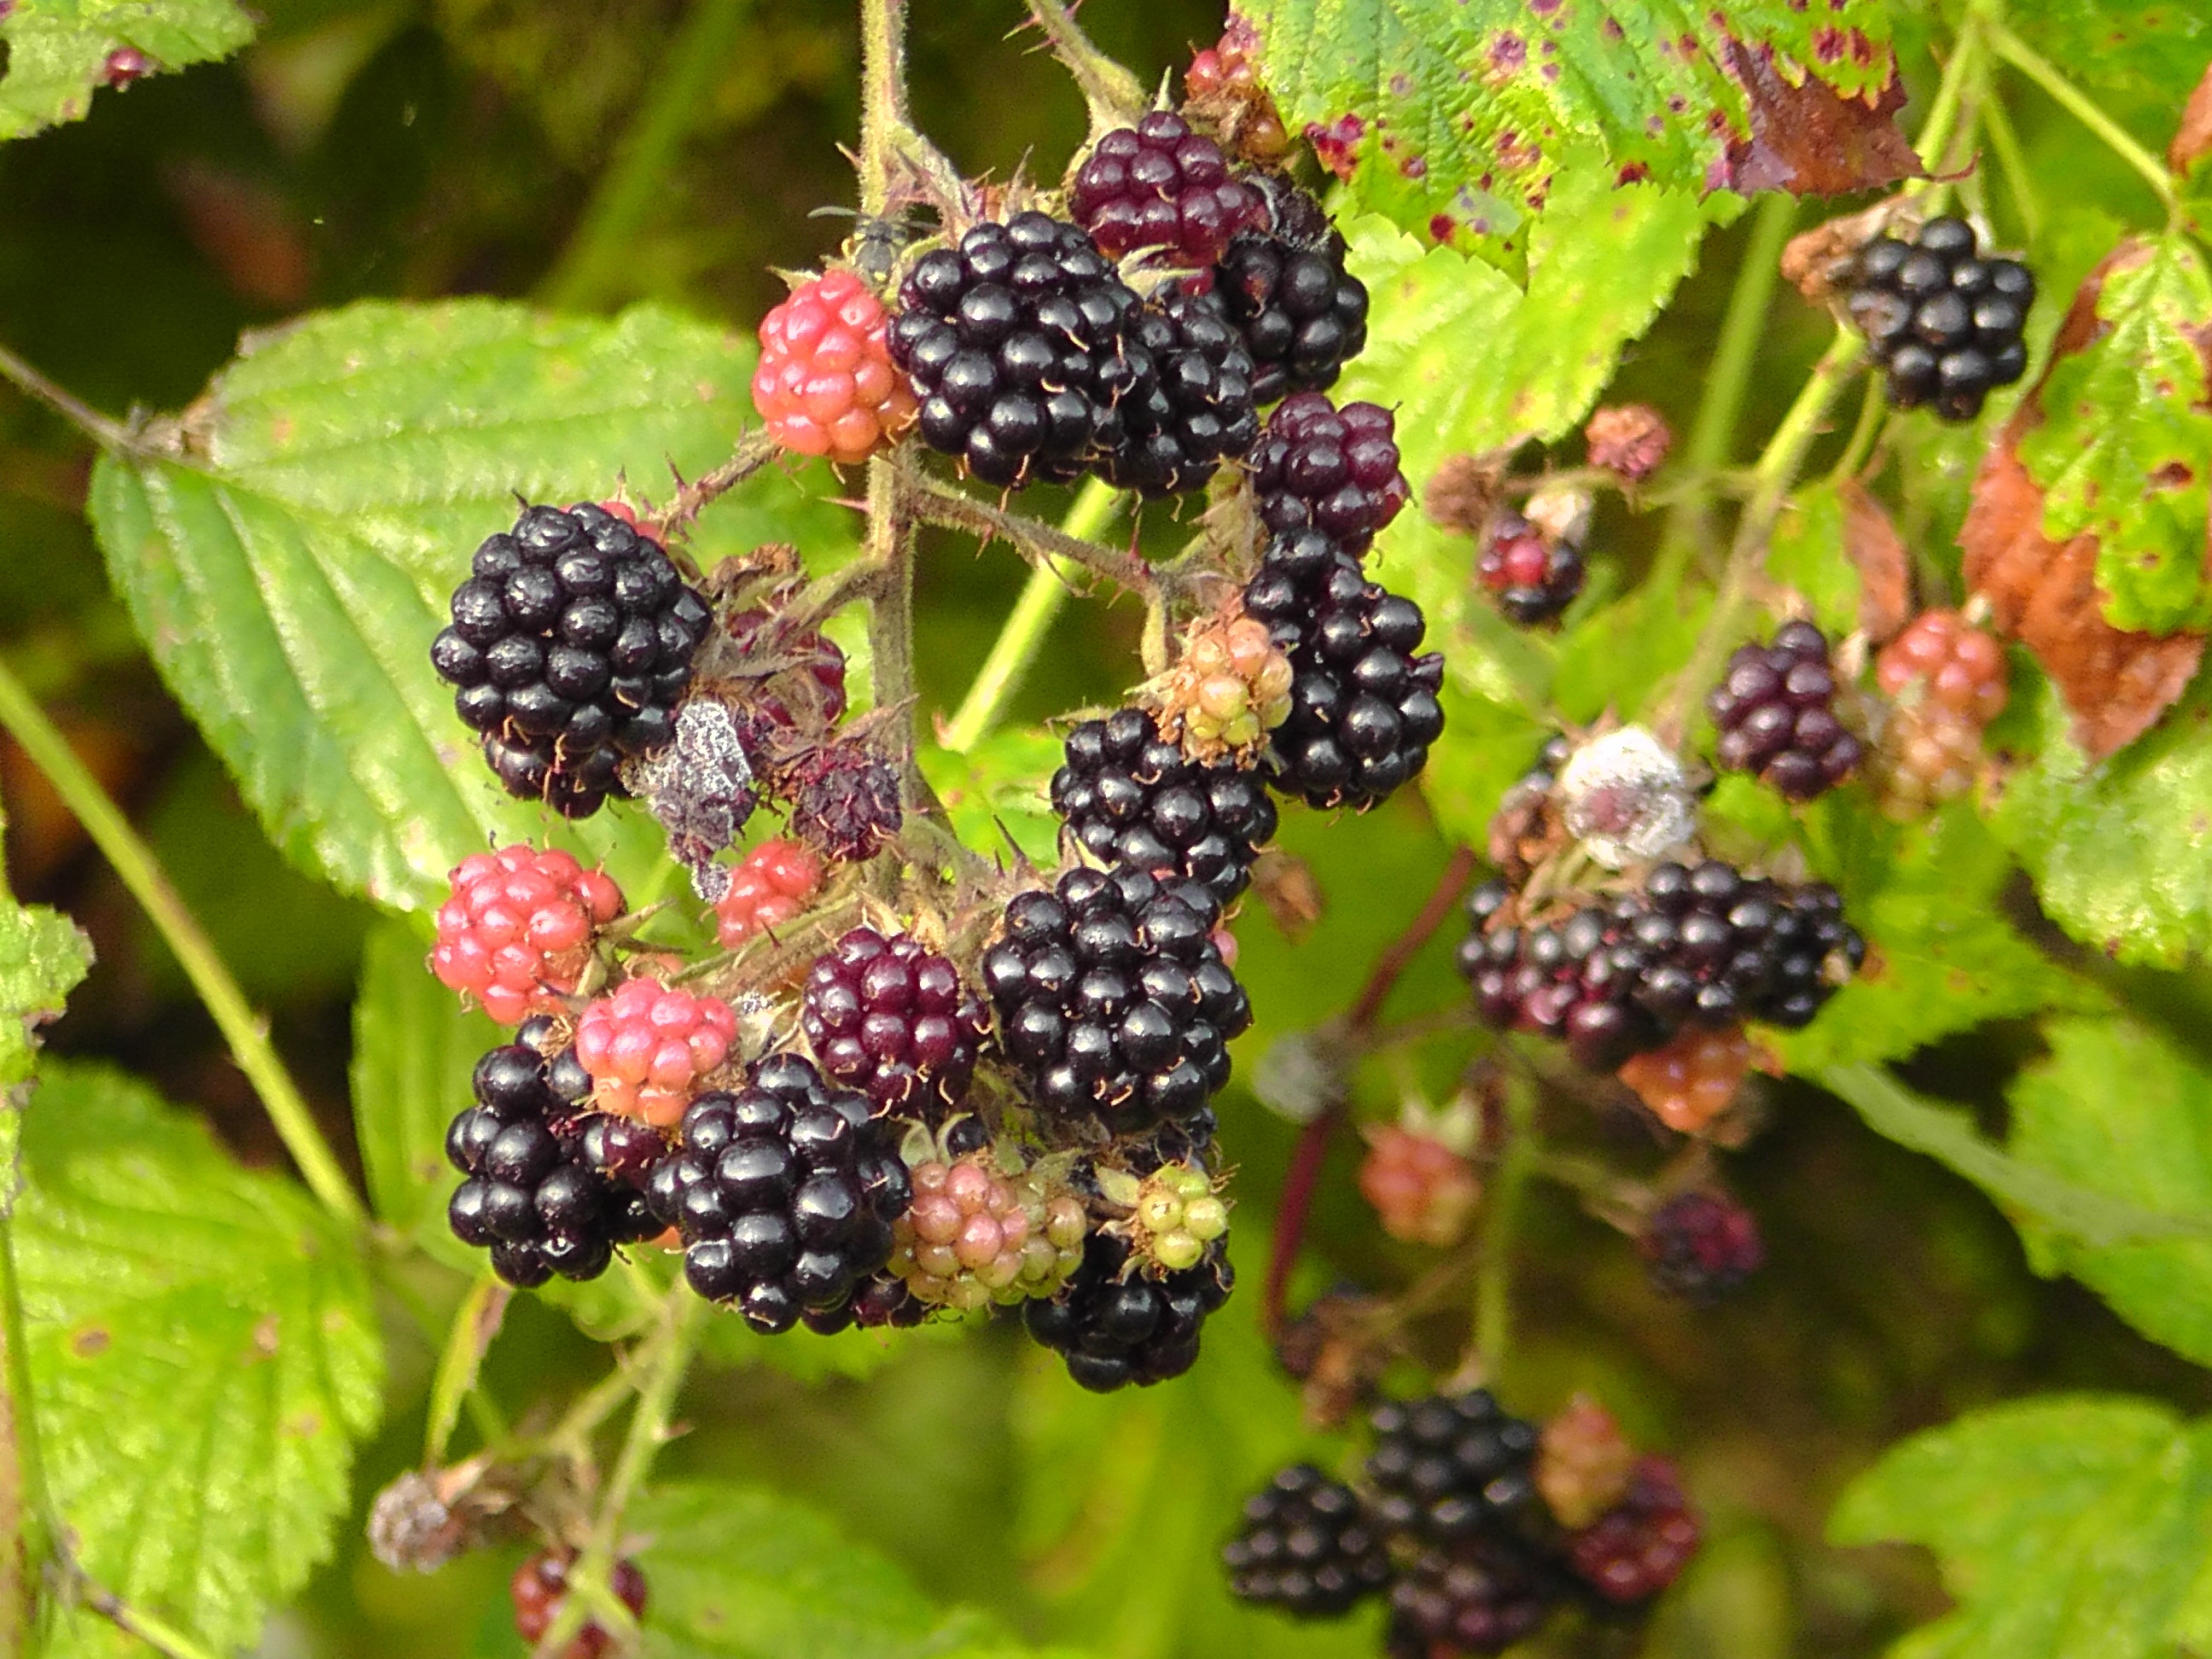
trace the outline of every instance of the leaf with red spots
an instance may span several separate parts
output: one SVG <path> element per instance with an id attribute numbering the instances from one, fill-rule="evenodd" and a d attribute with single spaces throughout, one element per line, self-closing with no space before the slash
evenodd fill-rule
<path id="1" fill-rule="evenodd" d="M 1411 229 L 1517 270 L 1527 252 L 1528 227 L 1570 163 L 1623 184 L 1641 180 L 1698 190 L 1844 191 L 1887 184 L 1918 171 L 1917 159 L 1891 119 L 1903 95 L 1891 55 L 1885 9 L 1867 0 L 1748 0 L 1723 8 L 1652 0 L 1250 0 L 1243 6 L 1262 40 L 1261 70 L 1288 123 L 1304 128 L 1326 165 L 1350 181 L 1357 201 Z"/>

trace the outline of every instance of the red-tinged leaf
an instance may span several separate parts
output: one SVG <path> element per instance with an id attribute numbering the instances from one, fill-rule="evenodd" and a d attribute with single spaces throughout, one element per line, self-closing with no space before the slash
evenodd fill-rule
<path id="1" fill-rule="evenodd" d="M 2196 163 L 2212 154 L 2212 63 L 2209 64 L 2185 105 L 2175 135 L 2167 149 L 2167 159 L 2175 175 L 2186 177 Z"/>
<path id="2" fill-rule="evenodd" d="M 1765 190 L 1784 190 L 1798 195 L 1847 193 L 1911 176 L 1921 171 L 1917 155 L 1893 121 L 1905 100 L 1903 82 L 1893 78 L 1871 101 L 1840 96 L 1817 77 L 1790 78 L 1768 44 L 1749 46 L 1724 35 L 1720 44 L 1726 68 L 1747 94 L 1751 135 L 1731 142 L 1722 183 L 1747 196 Z"/>
<path id="3" fill-rule="evenodd" d="M 1844 553 L 1860 576 L 1859 625 L 1877 645 L 1902 630 L 1911 614 L 1911 562 L 1905 544 L 1886 509 L 1855 479 L 1845 479 L 1838 488 L 1842 506 Z"/>

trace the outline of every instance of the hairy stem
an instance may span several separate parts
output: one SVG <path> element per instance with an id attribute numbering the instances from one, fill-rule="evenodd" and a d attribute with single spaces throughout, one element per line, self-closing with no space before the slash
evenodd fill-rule
<path id="1" fill-rule="evenodd" d="M 747 434 L 738 441 L 730 459 L 694 481 L 687 483 L 676 474 L 677 493 L 657 520 L 664 535 L 690 524 L 705 507 L 762 470 L 781 453 L 773 438 L 763 429 Z"/>
<path id="2" fill-rule="evenodd" d="M 238 1066 L 252 1084 L 307 1184 L 333 1217 L 357 1233 L 366 1228 L 368 1217 L 303 1097 L 235 980 L 153 854 L 67 741 L 10 672 L 0 665 L 0 725 L 11 733 L 79 821 L 161 933 L 225 1038 Z"/>
<path id="3" fill-rule="evenodd" d="M 886 210 L 894 171 L 901 157 L 901 137 L 909 130 L 906 64 L 906 0 L 861 0 L 862 88 L 859 198 L 862 214 L 879 216 Z"/>
<path id="4" fill-rule="evenodd" d="M 2172 179 L 2158 158 L 2132 137 L 2095 102 L 2064 78 L 2061 72 L 1999 21 L 1987 18 L 1979 23 L 1997 55 L 2037 85 L 2145 179 L 2171 218 L 2179 217 L 2180 204 Z"/>
<path id="5" fill-rule="evenodd" d="M 1110 487 L 1096 479 L 1090 480 L 1058 528 L 997 507 L 934 480 L 921 478 L 917 480 L 912 504 L 917 517 L 925 522 L 974 534 L 981 540 L 1005 539 L 1034 565 L 1073 567 L 1097 574 L 1128 591 L 1148 597 L 1158 585 L 1156 571 L 1133 550 L 1113 550 L 1091 538 L 1110 519 L 1120 498 Z"/>
<path id="6" fill-rule="evenodd" d="M 134 447 L 134 437 L 125 427 L 86 404 L 47 378 L 15 354 L 0 346 L 0 380 L 7 380 L 28 397 L 54 411 L 105 450 L 129 450 Z"/>
<path id="7" fill-rule="evenodd" d="M 113 1593 L 88 1580 L 72 1565 L 68 1570 L 75 1598 L 81 1605 L 170 1659 L 216 1659 L 215 1653 L 191 1637 L 147 1611 L 129 1606 Z"/>
<path id="8" fill-rule="evenodd" d="M 915 761 L 912 605 L 915 523 L 908 508 L 908 457 L 903 451 L 870 460 L 866 553 L 878 575 L 867 590 L 872 688 L 877 708 L 895 714 L 902 798 L 908 809 L 919 809 L 932 799 Z"/>
<path id="9" fill-rule="evenodd" d="M 1084 94 L 1090 116 L 1092 142 L 1115 128 L 1133 125 L 1150 107 L 1143 86 L 1130 71 L 1097 50 L 1060 0 L 1027 0 L 1030 15 Z"/>

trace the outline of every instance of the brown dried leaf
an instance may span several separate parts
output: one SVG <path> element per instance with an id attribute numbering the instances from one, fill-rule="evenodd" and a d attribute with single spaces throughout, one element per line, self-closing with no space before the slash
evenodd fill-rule
<path id="1" fill-rule="evenodd" d="M 1895 75 L 1872 102 L 1841 95 L 1814 75 L 1794 83 L 1777 69 L 1771 47 L 1763 43 L 1749 46 L 1723 36 L 1721 46 L 1723 65 L 1747 94 L 1752 134 L 1730 143 L 1725 183 L 1745 195 L 1777 188 L 1799 194 L 1840 194 L 1893 183 L 1923 173 L 1918 157 L 1892 119 L 1905 100 L 1905 88 Z"/>
<path id="2" fill-rule="evenodd" d="M 1431 521 L 1444 528 L 1479 538 L 1503 496 L 1504 482 L 1510 467 L 1511 449 L 1499 449 L 1480 454 L 1459 453 L 1449 455 L 1437 465 L 1421 495 L 1423 510 Z"/>
<path id="3" fill-rule="evenodd" d="M 1859 625 L 1875 644 L 1886 641 L 1902 629 L 1911 614 L 1911 562 L 1905 544 L 1885 508 L 1853 477 L 1839 483 L 1838 495 L 1843 509 L 1844 552 L 1861 578 Z"/>
<path id="4" fill-rule="evenodd" d="M 2186 176 L 2193 165 L 2212 153 L 2212 64 L 2209 65 L 2185 106 L 2179 127 L 2166 153 L 2170 166 L 2176 176 Z"/>
<path id="5" fill-rule="evenodd" d="M 1814 304 L 1825 304 L 1837 295 L 1832 280 L 1843 262 L 1899 218 L 1901 204 L 1893 198 L 1856 212 L 1829 220 L 1791 239 L 1785 246 L 1778 266 L 1781 275 Z"/>

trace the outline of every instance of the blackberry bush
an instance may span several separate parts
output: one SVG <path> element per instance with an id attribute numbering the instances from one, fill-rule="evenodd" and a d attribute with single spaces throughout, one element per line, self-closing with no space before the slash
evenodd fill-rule
<path id="1" fill-rule="evenodd" d="M 1081 1202 L 1067 1192 L 1056 1192 L 1034 1171 L 1009 1179 L 978 1153 L 950 1161 L 927 1161 L 913 1167 L 914 1204 L 894 1224 L 894 1252 L 890 1268 L 919 1304 L 963 1310 L 1052 1294 L 1080 1266 L 1090 1222 Z"/>
<path id="2" fill-rule="evenodd" d="M 516 845 L 467 858 L 450 873 L 452 896 L 436 914 L 437 940 L 429 959 L 434 974 L 449 988 L 474 998 L 496 1022 L 517 1025 L 531 1013 L 557 1012 L 576 988 L 597 931 L 622 913 L 622 894 L 601 870 L 586 871 L 568 853 Z"/>
<path id="3" fill-rule="evenodd" d="M 1386 1530 L 1440 1545 L 1500 1530 L 1530 1506 L 1537 1497 L 1532 1468 L 1540 1435 L 1536 1425 L 1506 1414 L 1487 1390 L 1477 1389 L 1463 1394 L 1385 1403 L 1369 1417 L 1376 1441 L 1364 1466 L 1365 1479 L 1374 1491 L 1373 1512 Z"/>
<path id="4" fill-rule="evenodd" d="M 1886 234 L 1867 242 L 1842 268 L 1836 281 L 1844 294 L 1844 311 L 1867 339 L 1869 353 L 1886 373 L 1888 401 L 1900 410 L 1931 404 L 1946 421 L 1967 422 L 1978 416 L 1990 391 L 2021 380 L 2027 363 L 2022 330 L 2037 288 L 2027 267 L 2012 259 L 1983 257 L 1972 227 L 1956 216 L 1942 216 L 1927 221 L 1910 242 Z"/>
<path id="5" fill-rule="evenodd" d="M 1182 1375 L 1197 1361 L 1203 1322 L 1225 1302 L 1235 1280 L 1223 1243 L 1217 1242 L 1197 1267 L 1155 1279 L 1141 1273 L 1128 1276 L 1129 1249 L 1124 1241 L 1095 1231 L 1085 1248 L 1084 1260 L 1065 1287 L 1049 1299 L 1029 1301 L 1024 1306 L 1024 1325 L 1032 1340 L 1060 1354 L 1071 1377 L 1082 1388 L 1103 1394 L 1131 1385 L 1148 1386 Z"/>
<path id="6" fill-rule="evenodd" d="M 889 938 L 866 927 L 849 930 L 809 970 L 801 1005 L 801 1028 L 823 1070 L 837 1081 L 863 1091 L 878 1112 L 928 1121 L 957 1108 L 964 1097 L 989 1021 L 981 1000 L 965 987 L 954 963 L 907 934 Z"/>
<path id="7" fill-rule="evenodd" d="M 1134 372 L 1133 383 L 1118 394 L 1114 410 L 1121 434 L 1099 459 L 1097 471 L 1109 483 L 1155 497 L 1182 494 L 1205 487 L 1224 459 L 1242 457 L 1252 448 L 1259 430 L 1253 392 L 1254 366 L 1238 335 L 1212 296 L 1176 294 L 1145 308 L 1133 325 L 1133 341 L 1125 355 Z"/>
<path id="8" fill-rule="evenodd" d="M 914 419 L 917 405 L 911 389 L 891 360 L 887 341 L 890 315 L 855 272 L 837 268 L 799 283 L 789 298 L 769 312 L 760 325 L 761 354 L 751 380 L 754 402 L 769 431 L 781 445 L 798 454 L 825 456 L 844 465 L 858 464 L 902 432 Z"/>
<path id="9" fill-rule="evenodd" d="M 1246 1501 L 1241 1529 L 1221 1551 L 1231 1591 L 1240 1599 L 1302 1617 L 1335 1617 L 1389 1587 L 1395 1576 L 1383 1536 L 1352 1488 L 1328 1479 L 1310 1463 L 1279 1470 L 1265 1490 Z"/>

